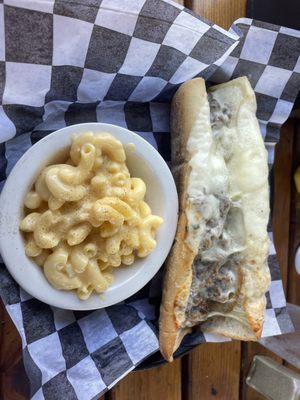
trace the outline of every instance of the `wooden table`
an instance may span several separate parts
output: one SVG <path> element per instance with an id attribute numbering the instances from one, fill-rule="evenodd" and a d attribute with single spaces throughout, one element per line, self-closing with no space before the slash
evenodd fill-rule
<path id="1" fill-rule="evenodd" d="M 282 361 L 257 344 L 248 344 L 237 342 L 218 344 L 206 344 L 194 349 L 190 354 L 175 362 L 152 370 L 131 373 L 112 390 L 100 399 L 103 400 L 239 400 L 258 400 L 263 398 L 245 385 L 245 377 L 254 354 L 267 354 L 281 362 Z M 275 174 L 274 235 L 285 287 L 289 301 L 300 305 L 300 277 L 296 275 L 293 263 L 295 247 L 300 243 L 300 230 L 296 223 L 297 215 L 300 211 L 300 197 L 295 192 L 291 177 L 293 171 L 300 160 L 300 123 L 291 118 L 282 130 L 281 140 L 276 151 Z M 28 388 L 28 383 L 22 363 L 20 338 L 2 305 L 0 311 L 0 400 L 25 400 L 29 399 Z M 245 15 L 246 11 L 246 0 L 186 0 L 185 5 L 205 17 L 225 28 L 229 27 L 234 20 Z M 178 1 L 183 4 L 183 0 Z"/>

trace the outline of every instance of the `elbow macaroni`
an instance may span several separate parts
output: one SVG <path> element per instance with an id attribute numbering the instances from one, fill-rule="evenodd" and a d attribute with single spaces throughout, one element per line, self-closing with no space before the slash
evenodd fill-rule
<path id="1" fill-rule="evenodd" d="M 20 222 L 20 230 L 24 232 L 26 255 L 33 258 L 38 265 L 42 267 L 45 275 L 51 285 L 60 290 L 75 290 L 79 298 L 83 300 L 88 299 L 93 292 L 103 293 L 113 281 L 113 270 L 121 265 L 128 266 L 134 263 L 135 257 L 147 257 L 156 247 L 155 235 L 157 230 L 164 220 L 152 214 L 149 205 L 144 201 L 146 186 L 142 179 L 131 177 L 126 165 L 126 157 L 122 144 L 110 134 L 95 135 L 89 132 L 72 138 L 70 155 L 65 164 L 50 165 L 41 172 L 31 191 L 26 196 L 24 201 L 26 217 Z"/>

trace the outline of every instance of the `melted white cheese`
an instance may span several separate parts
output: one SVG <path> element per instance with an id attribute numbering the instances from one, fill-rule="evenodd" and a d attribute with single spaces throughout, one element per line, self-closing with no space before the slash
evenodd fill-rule
<path id="1" fill-rule="evenodd" d="M 228 173 L 222 152 L 218 148 L 213 137 L 211 128 L 209 106 L 207 101 L 206 109 L 199 113 L 197 118 L 190 133 L 187 145 L 187 149 L 192 156 L 189 163 L 191 169 L 189 177 L 187 190 L 190 200 L 186 211 L 188 223 L 188 229 L 190 233 L 188 240 L 190 246 L 196 251 L 198 250 L 202 235 L 204 232 L 205 227 L 202 223 L 195 233 L 192 227 L 198 224 L 203 218 L 208 219 L 213 216 L 218 217 L 219 205 L 214 196 L 208 196 L 211 194 L 225 194 L 228 190 Z M 205 196 L 208 201 L 199 215 L 199 207 L 193 206 L 193 200 Z"/>
<path id="2" fill-rule="evenodd" d="M 257 121 L 253 116 L 255 112 L 255 101 L 244 103 L 242 91 L 238 88 L 233 88 L 230 96 L 222 91 L 226 90 L 225 86 L 212 94 L 221 107 L 215 112 L 219 115 L 214 115 L 215 111 L 211 111 L 211 118 L 217 117 L 217 123 L 211 123 L 208 101 L 204 110 L 198 113 L 198 117 L 190 133 L 187 148 L 191 155 L 188 185 L 188 205 L 186 211 L 189 232 L 187 240 L 192 249 L 197 253 L 202 239 L 211 227 L 207 222 L 213 218 L 221 220 L 219 198 L 224 196 L 232 202 L 238 201 L 239 212 L 226 219 L 226 227 L 222 226 L 222 245 L 217 241 L 214 245 L 199 254 L 203 262 L 213 262 L 221 257 L 226 260 L 233 253 L 251 253 L 251 257 L 260 265 L 264 265 L 261 259 L 265 255 L 262 250 L 256 261 L 257 243 L 261 241 L 262 248 L 267 246 L 266 233 L 266 228 L 268 217 L 268 211 L 264 205 L 268 202 L 267 176 L 268 172 L 265 149 L 260 135 Z M 268 275 L 264 267 L 259 271 L 248 265 L 242 267 L 248 275 L 256 274 L 256 279 L 246 279 L 242 289 L 246 296 L 261 298 L 268 285 Z M 216 315 L 227 315 L 244 323 L 245 317 L 236 307 L 228 313 L 218 309 L 211 309 L 206 318 Z M 222 297 L 228 295 L 233 291 L 237 281 L 236 270 L 229 268 L 228 275 L 233 284 L 222 291 Z M 230 109 L 230 124 L 227 118 L 225 124 L 218 123 L 218 118 L 222 114 L 224 105 Z M 197 292 L 205 299 L 207 294 L 203 292 L 204 288 Z M 222 101 L 226 97 L 226 106 Z M 186 324 L 193 323 L 187 319 Z M 224 248 L 224 239 L 227 244 Z M 199 198 L 201 201 L 199 209 Z"/>
<path id="3" fill-rule="evenodd" d="M 192 156 L 189 163 L 190 169 L 188 184 L 188 206 L 186 210 L 188 225 L 188 243 L 200 257 L 199 272 L 196 263 L 194 267 L 193 280 L 189 301 L 187 306 L 189 310 L 185 321 L 189 326 L 202 319 L 205 315 L 201 315 L 196 302 L 202 298 L 204 302 L 214 298 L 221 303 L 226 303 L 231 296 L 235 296 L 237 281 L 235 266 L 232 262 L 222 268 L 227 273 L 218 272 L 214 265 L 230 259 L 230 255 L 243 249 L 234 242 L 234 229 L 228 228 L 228 233 L 224 226 L 231 201 L 229 197 L 229 173 L 225 161 L 231 154 L 229 142 L 223 139 L 221 130 L 229 121 L 229 116 L 222 117 L 222 107 L 214 112 L 210 111 L 208 103 L 205 112 L 199 113 L 190 133 L 187 148 Z M 234 131 L 232 130 L 229 138 L 233 142 Z M 208 271 L 201 272 L 201 263 Z M 217 122 L 211 124 L 212 118 Z M 211 282 L 216 278 L 215 285 Z"/>

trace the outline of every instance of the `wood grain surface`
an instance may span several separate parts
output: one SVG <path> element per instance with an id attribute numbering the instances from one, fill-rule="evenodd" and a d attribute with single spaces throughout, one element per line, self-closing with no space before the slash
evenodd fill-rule
<path id="1" fill-rule="evenodd" d="M 191 9 L 203 17 L 213 22 L 226 29 L 230 27 L 235 20 L 246 15 L 246 0 L 185 0 L 185 6 Z"/>
<path id="2" fill-rule="evenodd" d="M 107 397 L 111 400 L 127 399 L 134 400 L 132 399 L 143 400 L 181 400 L 182 385 L 181 384 L 181 360 L 174 361 L 174 363 L 153 369 L 144 371 L 133 372 L 118 384 Z"/>
<path id="3" fill-rule="evenodd" d="M 172 363 L 152 370 L 132 372 L 100 400 L 223 400 L 260 400 L 264 398 L 246 386 L 245 379 L 254 354 L 271 354 L 258 344 L 242 344 L 238 341 L 228 343 L 213 343 L 200 346 L 183 358 Z M 290 301 L 300 305 L 300 277 L 296 274 L 293 263 L 296 246 L 300 244 L 300 229 L 297 225 L 300 215 L 300 196 L 296 193 L 292 180 L 292 173 L 300 161 L 300 124 L 294 120 L 290 120 L 283 128 L 280 142 L 276 149 L 275 177 L 274 235 L 284 282 Z M 29 400 L 28 382 L 21 359 L 21 341 L 2 304 L 0 304 L 0 400 Z M 185 5 L 201 15 L 225 28 L 229 27 L 235 19 L 246 15 L 246 0 L 186 0 Z M 179 3 L 184 4 L 184 0 L 180 0 Z"/>
<path id="4" fill-rule="evenodd" d="M 0 400 L 23 400 L 29 398 L 29 385 L 22 361 L 22 351 L 21 340 L 19 335 L 4 307 L 0 300 L 0 319 L 1 323 L 0 330 Z"/>
<path id="5" fill-rule="evenodd" d="M 290 234 L 289 259 L 288 280 L 287 297 L 289 302 L 291 303 L 300 305 L 300 275 L 296 273 L 295 264 L 295 255 L 297 248 L 300 244 L 300 194 L 296 190 L 295 184 L 293 178 L 293 176 L 298 166 L 300 166 L 300 120 L 296 125 L 293 146 L 293 154 L 291 188 L 291 202 L 290 225 Z M 283 363 L 297 372 L 297 369 L 287 363 Z"/>
<path id="6" fill-rule="evenodd" d="M 295 130 L 295 135 L 293 147 L 293 161 L 292 168 L 291 191 L 291 208 L 290 239 L 291 245 L 289 248 L 289 264 L 288 279 L 289 283 L 288 288 L 288 301 L 295 304 L 300 304 L 300 275 L 296 273 L 294 262 L 295 252 L 300 243 L 300 194 L 296 192 L 295 184 L 293 180 L 293 175 L 298 166 L 300 166 L 300 160 L 298 156 L 300 153 L 300 123 L 297 123 Z"/>
<path id="7" fill-rule="evenodd" d="M 209 399 L 220 400 L 228 399 L 232 400 L 239 399 L 239 388 L 240 368 L 241 356 L 240 358 L 241 346 L 239 342 L 229 342 L 225 343 L 211 343 L 200 346 L 192 351 L 186 358 L 187 367 L 187 371 L 189 379 L 185 391 L 186 396 L 182 398 L 197 400 L 205 400 Z"/>
<path id="8" fill-rule="evenodd" d="M 274 170 L 274 202 L 273 206 L 274 220 L 273 226 L 274 240 L 276 246 L 278 259 L 280 265 L 285 291 L 287 286 L 288 264 L 289 236 L 290 218 L 291 172 L 292 168 L 293 148 L 293 144 L 295 124 L 295 120 L 290 120 L 282 127 L 281 134 L 281 138 L 280 142 L 276 148 Z M 261 400 L 266 399 L 244 383 L 254 356 L 255 355 L 265 355 L 270 357 L 282 364 L 281 359 L 262 346 L 256 343 L 242 343 L 242 351 L 241 388 L 241 399 L 254 400 Z"/>

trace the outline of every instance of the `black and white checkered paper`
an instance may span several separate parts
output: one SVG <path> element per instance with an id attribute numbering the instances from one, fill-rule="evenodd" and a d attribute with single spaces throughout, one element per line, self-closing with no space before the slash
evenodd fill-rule
<path id="1" fill-rule="evenodd" d="M 5 0 L 0 5 L 0 100 L 0 173 L 1 187 L 16 162 L 29 147 L 48 134 L 62 127 L 82 122 L 104 122 L 120 125 L 138 133 L 155 146 L 168 162 L 170 158 L 169 127 L 169 107 L 170 101 L 179 84 L 195 76 L 203 76 L 206 80 L 215 73 L 214 80 L 227 80 L 231 76 L 248 75 L 257 95 L 258 103 L 258 116 L 265 127 L 263 132 L 267 140 L 277 141 L 279 127 L 288 116 L 299 89 L 299 32 L 247 20 L 239 20 L 229 33 L 169 0 Z M 18 286 L 2 264 L 0 271 L 0 294 L 22 338 L 24 363 L 31 383 L 31 399 L 36 400 L 76 399 L 87 400 L 95 398 L 112 386 L 143 360 L 158 349 L 156 326 L 161 285 L 160 273 L 141 291 L 125 302 L 105 309 L 89 312 L 71 312 L 48 306 L 31 297 Z M 267 296 L 267 309 L 263 336 L 274 335 L 290 331 L 292 327 L 285 306 L 285 300 L 274 248 L 271 244 L 269 261 L 273 282 Z M 183 346 L 222 339 L 198 332 L 186 338 Z M 239 44 L 240 31 L 244 34 Z"/>
<path id="2" fill-rule="evenodd" d="M 259 120 L 261 131 L 269 153 L 269 164 L 273 164 L 275 143 L 279 140 L 281 126 L 286 120 L 292 110 L 300 88 L 300 31 L 246 18 L 241 18 L 234 23 L 230 30 L 233 33 L 240 35 L 241 39 L 239 44 L 216 72 L 211 79 L 215 83 L 219 83 L 245 75 L 247 76 L 256 94 L 257 106 L 257 116 Z"/>

